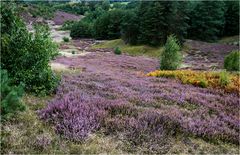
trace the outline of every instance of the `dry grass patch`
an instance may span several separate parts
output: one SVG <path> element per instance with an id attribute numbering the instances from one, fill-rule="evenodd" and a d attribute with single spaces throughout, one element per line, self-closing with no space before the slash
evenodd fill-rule
<path id="1" fill-rule="evenodd" d="M 146 56 L 150 57 L 159 58 L 162 50 L 164 49 L 161 47 L 155 48 L 157 47 L 152 47 L 145 45 L 133 45 L 125 44 L 123 40 L 119 39 L 115 39 L 117 40 L 112 40 L 103 42 L 92 46 L 93 49 L 100 48 L 114 48 L 119 47 L 120 50 L 124 52 L 122 53 L 126 53 L 133 56 Z"/>

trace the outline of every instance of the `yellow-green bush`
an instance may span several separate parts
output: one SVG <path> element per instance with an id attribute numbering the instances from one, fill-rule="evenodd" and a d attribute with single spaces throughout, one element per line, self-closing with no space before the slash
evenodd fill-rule
<path id="1" fill-rule="evenodd" d="M 202 71 L 182 70 L 171 71 L 167 70 L 166 71 L 162 70 L 157 70 L 147 74 L 147 76 L 165 77 L 169 78 L 173 78 L 178 79 L 184 84 L 191 84 L 195 86 L 202 87 L 207 87 L 218 88 L 223 89 L 228 92 L 233 92 L 240 93 L 240 89 L 239 91 L 240 85 L 240 79 L 239 75 L 232 74 L 228 74 L 224 72 L 214 72 Z"/>

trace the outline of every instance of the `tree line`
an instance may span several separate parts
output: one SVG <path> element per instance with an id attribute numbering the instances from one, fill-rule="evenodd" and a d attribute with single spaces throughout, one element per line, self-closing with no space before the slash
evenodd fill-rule
<path id="1" fill-rule="evenodd" d="M 101 3 L 105 5 L 97 4 L 92 11 L 85 12 L 85 18 L 71 26 L 71 37 L 76 38 L 112 39 L 121 38 L 127 43 L 132 44 L 146 44 L 154 46 L 164 45 L 169 35 L 174 34 L 181 43 L 183 42 L 185 37 L 186 38 L 212 42 L 216 41 L 219 37 L 237 35 L 239 34 L 239 1 L 143 1 L 139 2 L 133 1 L 125 5 L 118 3 L 110 8 L 110 3 Z"/>

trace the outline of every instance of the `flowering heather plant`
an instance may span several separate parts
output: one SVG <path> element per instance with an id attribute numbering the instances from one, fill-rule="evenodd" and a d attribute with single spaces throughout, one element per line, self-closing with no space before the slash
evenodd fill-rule
<path id="1" fill-rule="evenodd" d="M 195 86 L 204 87 L 220 88 L 223 89 L 228 92 L 233 92 L 240 93 L 239 86 L 240 88 L 240 84 L 239 75 L 228 74 L 224 72 L 213 72 L 199 71 L 185 70 L 169 71 L 165 71 L 157 70 L 147 74 L 147 76 L 166 77 L 170 77 L 178 79 L 182 81 L 182 83 L 187 84 L 191 84 Z"/>
<path id="2" fill-rule="evenodd" d="M 57 90 L 55 99 L 50 102 L 47 107 L 39 112 L 40 117 L 44 120 L 52 123 L 55 127 L 56 131 L 64 137 L 74 141 L 81 141 L 88 137 L 88 135 L 100 129 L 106 134 L 113 134 L 124 140 L 127 140 L 132 146 L 139 147 L 150 152 L 144 153 L 167 153 L 171 145 L 171 137 L 180 134 L 193 135 L 211 140 L 221 140 L 227 142 L 239 144 L 239 127 L 240 123 L 239 118 L 239 95 L 236 93 L 227 93 L 220 89 L 194 87 L 191 85 L 185 85 L 174 79 L 161 77 L 159 78 L 142 76 L 137 73 L 142 72 L 147 73 L 153 68 L 158 68 L 158 60 L 141 57 L 133 57 L 125 55 L 117 56 L 112 53 L 96 53 L 74 58 L 66 58 L 60 57 L 54 61 L 73 67 L 85 67 L 85 71 L 78 75 L 63 75 L 61 83 Z M 187 72 L 185 73 L 194 75 L 197 73 Z M 211 78 L 215 79 L 213 75 L 209 73 Z M 184 75 L 185 72 L 178 72 Z"/>
<path id="3" fill-rule="evenodd" d="M 87 137 L 89 133 L 99 128 L 101 119 L 104 118 L 104 113 L 105 112 L 100 109 L 96 108 L 90 99 L 90 96 L 85 95 L 85 94 L 75 90 L 67 95 L 64 99 L 59 100 L 59 99 L 55 100 L 52 104 L 50 104 L 48 108 L 41 112 L 43 112 L 40 116 L 50 122 L 54 123 L 56 127 L 56 131 L 61 134 L 66 138 L 78 141 L 83 139 Z M 77 96 L 73 95 L 75 94 L 79 94 Z"/>

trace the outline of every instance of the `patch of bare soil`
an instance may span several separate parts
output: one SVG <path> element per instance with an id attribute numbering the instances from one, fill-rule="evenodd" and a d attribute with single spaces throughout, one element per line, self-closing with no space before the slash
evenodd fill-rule
<path id="1" fill-rule="evenodd" d="M 185 43 L 185 45 L 189 48 L 187 52 L 186 50 L 186 55 L 184 58 L 184 65 L 187 67 L 183 67 L 186 69 L 203 70 L 219 69 L 223 68 L 224 58 L 224 57 L 232 51 L 234 50 L 238 50 L 240 46 L 223 44 L 215 43 L 209 43 L 198 41 L 191 40 L 187 40 Z"/>

